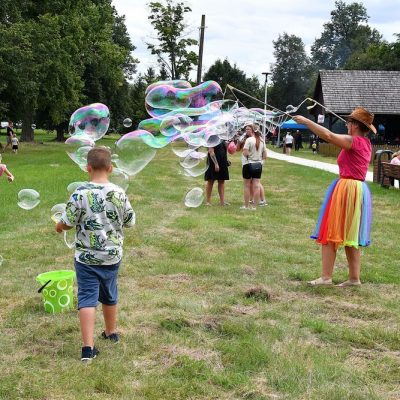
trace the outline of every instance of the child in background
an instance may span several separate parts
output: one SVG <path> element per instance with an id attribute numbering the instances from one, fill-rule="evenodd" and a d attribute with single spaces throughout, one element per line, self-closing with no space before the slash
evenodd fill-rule
<path id="1" fill-rule="evenodd" d="M 311 148 L 312 147 L 313 154 L 316 154 L 317 152 L 317 145 L 316 141 L 313 141 Z"/>
<path id="2" fill-rule="evenodd" d="M 18 151 L 18 147 L 19 141 L 16 135 L 17 134 L 13 134 L 12 139 L 11 137 L 12 149 L 13 153 L 17 153 Z"/>
<path id="3" fill-rule="evenodd" d="M 1 164 L 2 158 L 1 154 L 0 153 L 0 178 L 4 173 L 6 174 L 8 178 L 7 178 L 9 182 L 13 182 L 14 181 L 14 177 L 12 173 L 8 170 L 5 164 Z"/>
<path id="4" fill-rule="evenodd" d="M 90 182 L 77 188 L 68 201 L 66 209 L 56 227 L 58 233 L 76 227 L 75 267 L 77 276 L 78 288 L 78 305 L 81 333 L 83 343 L 81 357 L 81 361 L 91 361 L 99 353 L 94 344 L 94 335 L 96 308 L 98 302 L 102 303 L 102 308 L 105 325 L 105 329 L 101 335 L 103 339 L 107 339 L 115 343 L 119 341 L 119 336 L 116 330 L 118 292 L 117 285 L 117 276 L 122 256 L 123 234 L 123 227 L 132 227 L 135 223 L 135 214 L 124 191 L 119 187 L 109 182 L 108 178 L 112 171 L 111 154 L 106 147 L 95 147 L 88 152 L 87 161 L 87 166 Z"/>

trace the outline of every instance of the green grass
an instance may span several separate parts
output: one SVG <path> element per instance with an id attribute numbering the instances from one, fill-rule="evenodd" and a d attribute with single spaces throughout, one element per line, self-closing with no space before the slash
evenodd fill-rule
<path id="1" fill-rule="evenodd" d="M 178 160 L 168 148 L 160 150 L 146 169 L 131 179 L 128 193 L 137 215 L 137 226 L 126 231 L 124 258 L 119 280 L 120 294 L 119 324 L 122 340 L 118 346 L 96 340 L 102 354 L 89 366 L 80 364 L 80 336 L 76 311 L 52 316 L 44 312 L 35 276 L 45 271 L 72 268 L 72 253 L 55 232 L 50 217 L 50 207 L 67 199 L 66 187 L 71 181 L 85 180 L 85 175 L 65 154 L 65 145 L 53 142 L 51 134 L 39 133 L 36 144 L 22 144 L 18 156 L 7 152 L 2 159 L 17 178 L 9 185 L 3 176 L 0 180 L 0 254 L 6 259 L 0 269 L 1 290 L 0 303 L 0 399 L 319 399 L 397 399 L 400 395 L 399 377 L 400 363 L 399 261 L 398 252 L 400 191 L 370 184 L 374 202 L 373 245 L 362 253 L 362 287 L 345 289 L 307 287 L 306 280 L 317 277 L 320 270 L 319 247 L 309 240 L 323 195 L 334 174 L 269 159 L 264 168 L 263 178 L 269 206 L 250 213 L 240 211 L 242 188 L 239 155 L 232 156 L 231 179 L 226 185 L 226 197 L 231 207 L 219 207 L 214 192 L 214 206 L 187 209 L 182 201 L 187 190 L 204 184 L 202 178 L 188 178 L 177 174 Z M 24 188 L 34 188 L 41 193 L 41 203 L 31 211 L 21 210 L 16 203 L 17 192 Z M 341 249 L 333 281 L 338 282 L 346 278 L 346 259 Z M 112 146 L 115 138 L 103 139 L 103 144 Z M 96 332 L 100 333 L 102 328 L 99 311 Z"/>

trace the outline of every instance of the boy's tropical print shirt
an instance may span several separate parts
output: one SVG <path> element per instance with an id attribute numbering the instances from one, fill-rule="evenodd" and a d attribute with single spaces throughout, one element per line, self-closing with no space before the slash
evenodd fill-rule
<path id="1" fill-rule="evenodd" d="M 92 265 L 112 265 L 117 263 L 122 259 L 123 232 L 122 228 L 135 225 L 135 214 L 125 193 L 120 187 L 111 183 L 102 184 L 94 183 L 87 183 L 82 186 L 78 187 L 71 196 L 67 204 L 60 221 L 67 225 L 76 227 L 75 244 L 76 249 L 75 254 L 76 260 L 82 263 Z"/>

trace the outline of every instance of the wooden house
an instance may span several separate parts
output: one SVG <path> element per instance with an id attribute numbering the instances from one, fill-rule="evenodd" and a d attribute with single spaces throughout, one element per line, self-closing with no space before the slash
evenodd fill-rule
<path id="1" fill-rule="evenodd" d="M 309 111 L 317 119 L 319 114 L 325 114 L 325 122 L 327 127 L 337 132 L 344 132 L 345 128 L 343 123 L 330 113 L 331 111 L 340 116 L 348 115 L 356 107 L 360 106 L 375 114 L 374 124 L 378 131 L 375 140 L 389 143 L 400 144 L 400 71 L 346 70 L 320 70 L 318 77 L 313 98 L 329 109 L 325 110 L 318 105 Z"/>

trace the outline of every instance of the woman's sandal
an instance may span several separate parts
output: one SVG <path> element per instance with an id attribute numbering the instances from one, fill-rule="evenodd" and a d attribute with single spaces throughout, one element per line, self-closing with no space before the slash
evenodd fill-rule
<path id="1" fill-rule="evenodd" d="M 344 282 L 339 284 L 335 285 L 335 287 L 344 288 L 344 287 L 357 286 L 361 286 L 361 282 L 359 280 L 355 281 L 348 280 Z"/>
<path id="2" fill-rule="evenodd" d="M 308 285 L 313 286 L 327 286 L 332 285 L 332 279 L 327 279 L 319 278 L 308 282 Z"/>

